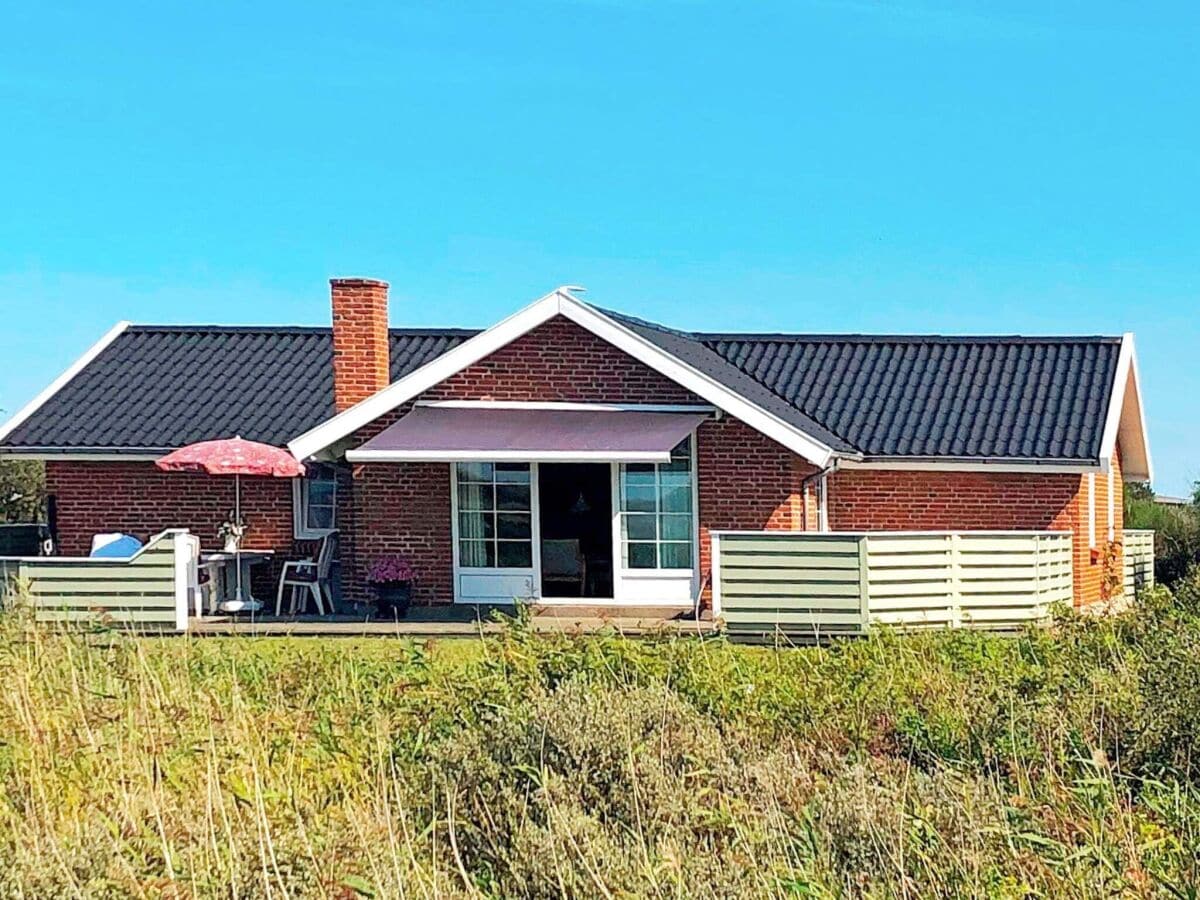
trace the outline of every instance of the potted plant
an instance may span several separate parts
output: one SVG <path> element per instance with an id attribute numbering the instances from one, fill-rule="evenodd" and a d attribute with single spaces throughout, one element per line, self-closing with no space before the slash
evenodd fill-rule
<path id="1" fill-rule="evenodd" d="M 379 559 L 373 564 L 367 575 L 367 581 L 375 586 L 377 597 L 377 605 L 380 616 L 386 618 L 402 618 L 407 614 L 411 601 L 413 583 L 416 579 L 416 572 L 408 560 L 400 556 L 387 556 Z"/>
<path id="2" fill-rule="evenodd" d="M 217 534 L 219 539 L 223 541 L 223 550 L 227 553 L 234 553 L 238 551 L 247 526 L 244 518 L 236 515 L 232 510 L 224 522 L 219 526 Z"/>

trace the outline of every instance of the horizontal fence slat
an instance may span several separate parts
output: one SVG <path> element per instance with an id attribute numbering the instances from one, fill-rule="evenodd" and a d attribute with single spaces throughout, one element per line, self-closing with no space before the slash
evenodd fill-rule
<path id="1" fill-rule="evenodd" d="M 823 538 L 819 535 L 812 535 L 801 533 L 783 533 L 783 536 L 757 536 L 752 538 L 739 536 L 723 536 L 721 540 L 722 548 L 734 552 L 752 552 L 844 554 L 858 555 L 858 541 L 842 537 L 834 538 Z"/>
<path id="2" fill-rule="evenodd" d="M 794 595 L 800 597 L 820 597 L 839 596 L 858 597 L 860 589 L 857 583 L 821 583 L 772 580 L 768 578 L 752 581 L 747 580 L 729 581 L 722 576 L 722 590 L 729 597 L 765 594 L 775 594 Z"/>
<path id="3" fill-rule="evenodd" d="M 798 596 L 794 598 L 787 596 L 768 596 L 749 598 L 732 598 L 721 609 L 727 612 L 733 610 L 744 612 L 750 610 L 762 610 L 769 607 L 775 610 L 791 610 L 795 611 L 816 610 L 857 611 L 859 607 L 857 596 L 826 596 L 826 598 L 812 598 L 812 596 Z"/>
<path id="4" fill-rule="evenodd" d="M 742 553 L 732 551 L 722 556 L 722 567 L 735 568 L 768 566 L 783 569 L 847 569 L 857 571 L 858 565 L 858 555 L 844 554 L 835 555 L 825 554 L 793 553 L 768 554 L 764 553 Z"/>
<path id="5" fill-rule="evenodd" d="M 105 610 L 101 612 L 88 610 L 46 610 L 38 609 L 35 615 L 36 622 L 111 622 L 117 624 L 137 624 L 173 626 L 175 619 L 173 611 L 141 610 Z"/>
<path id="6" fill-rule="evenodd" d="M 173 594 L 131 596 L 106 594 L 90 595 L 43 595 L 32 597 L 31 604 L 37 609 L 75 608 L 92 609 L 109 609 L 174 608 L 175 599 Z"/>
<path id="7" fill-rule="evenodd" d="M 767 622 L 783 625 L 857 625 L 861 622 L 857 611 L 850 613 L 811 611 L 800 612 L 789 609 L 763 607 L 752 611 L 733 610 L 725 613 L 725 621 L 733 623 L 748 623 Z"/>

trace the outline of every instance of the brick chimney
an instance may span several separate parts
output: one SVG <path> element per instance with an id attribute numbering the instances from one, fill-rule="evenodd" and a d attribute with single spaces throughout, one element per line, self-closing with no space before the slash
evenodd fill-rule
<path id="1" fill-rule="evenodd" d="M 335 278 L 330 280 L 332 311 L 334 387 L 335 410 L 341 412 L 388 386 L 389 380 L 388 282 L 364 278 Z"/>

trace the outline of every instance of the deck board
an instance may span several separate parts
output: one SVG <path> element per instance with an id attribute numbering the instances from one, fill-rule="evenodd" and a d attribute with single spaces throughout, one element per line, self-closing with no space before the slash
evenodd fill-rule
<path id="1" fill-rule="evenodd" d="M 192 618 L 189 622 L 189 633 L 201 636 L 298 636 L 359 637 L 368 636 L 409 638 L 476 637 L 498 634 L 502 627 L 499 622 L 474 616 L 421 615 L 414 612 L 407 618 L 396 621 L 368 620 L 361 616 L 270 616 L 250 618 L 227 616 Z M 596 615 L 592 609 L 576 616 L 557 609 L 553 614 L 537 614 L 531 618 L 531 629 L 543 633 L 585 634 L 611 630 L 630 636 L 658 634 L 703 635 L 715 633 L 711 620 L 697 621 L 691 617 L 669 619 L 659 615 Z"/>

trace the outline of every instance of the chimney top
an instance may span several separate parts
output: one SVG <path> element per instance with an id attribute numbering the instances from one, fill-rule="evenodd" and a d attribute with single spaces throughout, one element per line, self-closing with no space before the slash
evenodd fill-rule
<path id="1" fill-rule="evenodd" d="M 329 279 L 331 285 L 336 286 L 354 286 L 356 285 L 389 288 L 389 282 L 379 279 L 355 276 L 347 277 L 334 277 Z"/>

